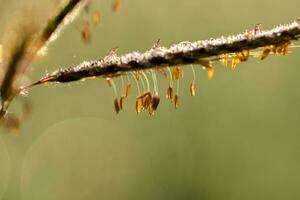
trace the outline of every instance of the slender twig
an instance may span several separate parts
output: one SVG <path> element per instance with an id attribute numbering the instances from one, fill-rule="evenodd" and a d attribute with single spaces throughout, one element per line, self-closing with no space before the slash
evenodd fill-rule
<path id="1" fill-rule="evenodd" d="M 46 40 L 48 40 L 51 36 L 57 29 L 62 23 L 65 20 L 67 15 L 69 15 L 72 11 L 82 0 L 71 0 L 57 13 L 58 14 L 51 19 L 50 19 L 48 23 L 42 32 L 42 37 Z"/>
<path id="2" fill-rule="evenodd" d="M 100 60 L 92 61 L 86 61 L 80 64 L 66 68 L 60 69 L 48 75 L 33 83 L 19 88 L 18 92 L 34 86 L 49 82 L 70 82 L 92 77 L 112 77 L 119 76 L 127 72 L 134 71 L 146 70 L 154 68 L 161 68 L 178 65 L 199 64 L 206 66 L 207 68 L 211 68 L 210 64 L 205 64 L 207 60 L 219 60 L 221 55 L 232 54 L 233 65 L 234 69 L 237 63 L 246 61 L 249 55 L 249 51 L 259 48 L 265 48 L 262 52 L 261 59 L 263 59 L 271 52 L 285 55 L 287 52 L 287 48 L 293 40 L 298 40 L 300 37 L 300 22 L 299 19 L 287 25 L 281 25 L 267 31 L 263 31 L 256 27 L 252 30 L 237 35 L 201 41 L 191 42 L 182 42 L 174 45 L 169 48 L 157 46 L 153 47 L 144 53 L 136 52 L 129 53 L 122 56 L 117 56 L 114 51 Z"/>
<path id="3" fill-rule="evenodd" d="M 61 31 L 64 27 L 71 22 L 72 22 L 75 17 L 80 11 L 88 2 L 88 0 L 71 0 L 57 13 L 58 14 L 48 21 L 48 23 L 41 33 L 41 38 L 45 43 L 41 46 L 46 46 L 51 42 L 56 39 Z"/>
<path id="4" fill-rule="evenodd" d="M 104 77 L 112 77 L 121 75 L 126 72 L 131 71 L 145 70 L 153 68 L 170 66 L 202 63 L 204 59 L 218 56 L 224 54 L 240 52 L 256 49 L 262 47 L 266 47 L 271 46 L 280 47 L 280 45 L 290 44 L 291 41 L 300 39 L 300 23 L 298 19 L 290 24 L 286 25 L 281 25 L 267 31 L 259 31 L 255 29 L 251 31 L 247 31 L 237 35 L 201 41 L 191 42 L 183 42 L 174 45 L 169 48 L 161 47 L 152 48 L 144 53 L 136 52 L 126 54 L 122 56 L 110 55 L 100 60 L 92 61 L 85 61 L 78 65 L 66 68 L 60 69 L 34 83 L 23 87 L 25 89 L 30 87 L 48 82 L 69 82 L 91 77 L 101 76 Z"/>
<path id="5" fill-rule="evenodd" d="M 27 45 L 28 40 L 27 38 L 23 38 L 16 46 L 14 49 L 14 53 L 13 51 L 12 54 L 10 61 L 8 65 L 7 71 L 2 83 L 0 90 L 1 98 L 3 102 L 0 111 L 0 117 L 4 115 L 8 106 L 10 102 L 10 100 L 14 93 L 13 84 L 16 75 L 21 61 L 25 55 L 26 43 Z"/>
<path id="6" fill-rule="evenodd" d="M 76 13 L 76 7 L 79 11 L 79 8 L 83 7 L 87 0 L 70 0 L 61 10 L 50 19 L 45 27 L 36 38 L 34 41 L 33 41 L 25 48 L 27 41 L 22 42 L 22 45 L 16 48 L 16 50 L 11 59 L 8 66 L 1 85 L 1 98 L 0 119 L 5 115 L 6 111 L 10 104 L 16 94 L 20 92 L 20 89 L 15 89 L 14 91 L 13 84 L 19 80 L 15 80 L 19 75 L 23 75 L 32 62 L 37 53 L 44 47 L 46 47 L 48 43 L 52 41 L 58 36 L 58 32 L 67 24 L 74 18 L 74 13 Z M 25 60 L 25 54 L 27 55 Z M 20 63 L 22 63 L 20 67 Z"/>
<path id="7" fill-rule="evenodd" d="M 38 36 L 31 46 L 30 53 L 30 54 L 26 59 L 27 62 L 24 64 L 20 73 L 25 73 L 28 67 L 32 62 L 32 61 L 38 52 L 43 51 L 41 52 L 46 51 L 47 46 L 56 39 L 61 31 L 66 25 L 70 23 L 79 12 L 83 6 L 87 3 L 88 0 L 70 0 L 65 6 L 60 9 L 58 13 L 50 19 L 44 29 L 40 32 Z"/>

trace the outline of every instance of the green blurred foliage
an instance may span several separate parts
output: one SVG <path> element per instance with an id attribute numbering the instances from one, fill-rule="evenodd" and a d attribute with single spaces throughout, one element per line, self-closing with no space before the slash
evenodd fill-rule
<path id="1" fill-rule="evenodd" d="M 170 102 L 164 99 L 169 80 L 159 75 L 159 91 L 162 100 L 157 113 L 151 117 L 144 113 L 137 115 L 134 110 L 135 88 L 129 99 L 125 101 L 125 110 L 116 116 L 113 109 L 113 92 L 102 79 L 98 79 L 66 85 L 51 84 L 34 88 L 29 91 L 28 98 L 32 100 L 33 106 L 32 116 L 23 122 L 19 135 L 0 134 L 0 199 L 52 199 L 58 200 L 101 199 L 199 199 L 207 200 L 222 199 L 238 200 L 257 199 L 287 200 L 300 198 L 298 187 L 300 183 L 300 141 L 299 78 L 299 49 L 293 49 L 293 53 L 286 57 L 270 57 L 264 61 L 254 60 L 240 64 L 236 71 L 226 70 L 218 65 L 213 80 L 208 81 L 205 72 L 196 66 L 197 95 L 193 98 L 189 96 L 189 85 L 192 79 L 192 73 L 188 66 L 184 68 L 185 74 L 180 84 L 180 106 L 178 110 L 174 110 Z M 290 22 L 299 16 L 300 1 L 295 0 L 279 1 L 263 1 L 255 0 L 247 2 L 235 0 L 203 1 L 193 0 L 182 1 L 162 0 L 143 1 L 139 0 L 123 1 L 119 13 L 111 12 L 111 1 L 95 0 L 90 10 L 101 12 L 101 27 L 91 27 L 92 35 L 90 46 L 81 41 L 79 28 L 82 22 L 87 16 L 83 15 L 65 30 L 55 43 L 50 46 L 47 56 L 35 62 L 27 77 L 32 81 L 58 68 L 78 63 L 85 60 L 102 58 L 112 47 L 119 46 L 119 54 L 137 50 L 143 51 L 151 47 L 156 38 L 161 38 L 164 47 L 185 40 L 191 41 L 232 34 L 251 29 L 260 21 L 264 28 L 270 28 L 277 24 Z M 5 31 L 4 26 L 23 7 L 29 7 L 41 17 L 49 16 L 60 1 L 15 1 L 8 2 L 1 0 L 0 32 Z M 19 102 L 15 101 L 11 111 L 15 113 Z M 121 89 L 121 81 L 116 79 L 117 87 Z"/>

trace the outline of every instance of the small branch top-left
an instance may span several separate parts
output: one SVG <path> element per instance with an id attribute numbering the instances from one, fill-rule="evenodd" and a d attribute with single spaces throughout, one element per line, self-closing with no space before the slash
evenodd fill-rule
<path id="1" fill-rule="evenodd" d="M 0 122 L 5 124 L 7 111 L 8 108 L 15 96 L 21 91 L 18 85 L 20 81 L 25 74 L 28 69 L 36 56 L 40 51 L 45 49 L 48 45 L 48 44 L 56 39 L 63 28 L 72 21 L 75 17 L 82 9 L 88 2 L 90 0 L 69 0 L 66 5 L 59 9 L 48 21 L 45 26 L 41 30 L 37 30 L 30 25 L 32 24 L 21 24 L 19 28 L 20 29 L 16 35 L 13 41 L 9 41 L 10 45 L 10 48 L 5 46 L 6 45 L 1 46 L 1 51 L 6 52 L 4 53 L 10 52 L 9 55 L 2 58 L 2 54 L 1 56 L 2 64 L 1 62 L 0 79 Z"/>

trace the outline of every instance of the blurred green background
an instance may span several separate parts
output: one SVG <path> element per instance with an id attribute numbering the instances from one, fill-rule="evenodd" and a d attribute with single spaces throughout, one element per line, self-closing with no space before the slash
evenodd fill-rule
<path id="1" fill-rule="evenodd" d="M 205 72 L 197 66 L 197 93 L 195 98 L 189 97 L 189 85 L 192 79 L 192 73 L 188 66 L 184 68 L 184 78 L 180 84 L 180 107 L 176 111 L 164 97 L 169 81 L 159 75 L 159 91 L 162 100 L 157 113 L 153 116 L 143 113 L 137 115 L 134 109 L 136 87 L 126 103 L 124 111 L 116 115 L 113 108 L 113 93 L 104 80 L 100 79 L 61 85 L 54 84 L 37 87 L 30 90 L 28 96 L 33 105 L 32 116 L 23 122 L 18 135 L 7 134 L 2 128 L 0 138 L 0 199 L 49 200 L 105 199 L 110 200 L 157 199 L 248 200 L 266 200 L 299 199 L 300 169 L 300 108 L 299 49 L 293 49 L 293 53 L 286 57 L 272 57 L 262 61 L 252 59 L 248 62 L 240 64 L 235 71 L 225 70 L 218 64 L 213 80 L 208 81 Z M 112 0 L 95 0 L 90 10 L 101 12 L 101 27 L 91 27 L 92 36 L 90 46 L 81 41 L 79 26 L 88 16 L 84 14 L 71 24 L 49 48 L 47 56 L 35 62 L 28 75 L 29 80 L 36 80 L 48 72 L 86 60 L 102 58 L 112 47 L 119 46 L 118 55 L 136 50 L 144 51 L 150 48 L 156 39 L 160 37 L 164 46 L 187 40 L 191 41 L 232 34 L 251 29 L 260 21 L 267 30 L 280 23 L 288 23 L 299 17 L 300 0 L 247 1 L 231 0 L 208 1 L 190 0 L 183 1 L 165 0 L 144 1 L 140 0 L 122 1 L 120 10 L 117 14 L 111 11 Z M 24 6 L 40 17 L 51 15 L 61 2 L 48 0 L 40 1 L 0 1 L 0 32 L 5 32 L 5 27 Z M 15 101 L 10 111 L 16 112 L 19 102 Z M 121 87 L 120 80 L 116 80 L 119 91 Z"/>

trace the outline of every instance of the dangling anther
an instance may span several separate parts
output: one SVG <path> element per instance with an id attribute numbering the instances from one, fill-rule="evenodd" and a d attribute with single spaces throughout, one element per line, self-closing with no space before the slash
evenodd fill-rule
<path id="1" fill-rule="evenodd" d="M 120 111 L 121 110 L 123 110 L 123 105 L 125 97 L 123 96 L 121 96 L 119 102 Z"/>
<path id="2" fill-rule="evenodd" d="M 175 109 L 177 109 L 179 105 L 178 95 L 176 93 L 174 100 L 174 105 Z"/>
<path id="3" fill-rule="evenodd" d="M 171 71 L 169 67 L 167 67 L 169 73 L 170 83 L 170 84 L 167 90 L 166 98 L 171 100 L 172 103 L 173 99 L 173 80 Z"/>
<path id="4" fill-rule="evenodd" d="M 120 110 L 120 106 L 117 96 L 114 101 L 114 105 L 116 113 L 117 114 L 118 114 Z"/>
<path id="5" fill-rule="evenodd" d="M 211 80 L 213 77 L 214 73 L 214 69 L 212 65 L 212 62 L 209 60 L 202 60 L 198 61 L 200 65 L 202 65 L 204 68 L 205 69 L 207 70 L 207 74 L 208 80 Z"/>
<path id="6" fill-rule="evenodd" d="M 113 47 L 115 48 L 110 49 L 110 51 L 106 54 L 102 60 L 104 60 L 104 61 L 112 59 L 113 56 L 116 56 L 116 52 L 118 51 L 118 47 Z"/>
<path id="7" fill-rule="evenodd" d="M 242 62 L 246 62 L 248 60 L 250 53 L 250 51 L 248 50 L 242 50 L 244 51 L 234 53 L 232 60 L 232 68 L 233 70 L 236 69 L 237 65 L 238 64 Z"/>
<path id="8" fill-rule="evenodd" d="M 120 109 L 120 101 L 118 100 L 118 96 L 116 86 L 112 78 L 110 78 L 109 82 L 111 86 L 113 89 L 115 97 L 114 104 L 115 110 L 117 114 L 119 113 Z"/>
<path id="9" fill-rule="evenodd" d="M 153 96 L 152 101 L 152 106 L 154 111 L 156 111 L 158 107 L 160 101 L 160 97 L 158 96 Z"/>
<path id="10" fill-rule="evenodd" d="M 167 93 L 166 98 L 171 100 L 172 102 L 173 96 L 173 89 L 170 85 L 167 90 Z"/>
<path id="11" fill-rule="evenodd" d="M 213 77 L 214 73 L 214 69 L 211 65 L 210 67 L 207 67 L 207 70 L 208 80 L 211 80 Z"/>
<path id="12" fill-rule="evenodd" d="M 183 71 L 181 67 L 179 66 L 174 66 L 172 72 L 172 79 L 174 80 L 178 80 L 183 77 Z"/>
<path id="13" fill-rule="evenodd" d="M 193 81 L 190 85 L 190 94 L 191 96 L 195 96 L 196 92 L 195 94 L 196 86 L 194 82 Z"/>
<path id="14" fill-rule="evenodd" d="M 112 78 L 107 77 L 106 80 L 108 84 L 109 87 L 112 87 Z"/>
<path id="15" fill-rule="evenodd" d="M 152 49 L 156 49 L 160 47 L 160 39 L 157 39 L 155 43 L 153 44 Z"/>
<path id="16" fill-rule="evenodd" d="M 131 84 L 132 83 L 128 82 L 125 88 L 124 92 L 124 96 L 127 98 L 131 90 Z"/>
<path id="17" fill-rule="evenodd" d="M 136 100 L 135 108 L 137 113 L 140 113 L 141 112 L 143 108 L 143 104 L 142 99 L 141 99 L 137 97 Z"/>
<path id="18" fill-rule="evenodd" d="M 262 24 L 261 23 L 257 23 L 254 29 L 254 35 L 255 35 L 261 31 L 261 28 Z"/>
<path id="19" fill-rule="evenodd" d="M 149 114 L 153 114 L 153 112 L 157 110 L 160 100 L 160 97 L 158 95 L 157 80 L 155 72 L 152 70 L 151 69 L 151 73 L 154 86 L 154 95 L 152 97 L 151 105 L 149 109 Z"/>
<path id="20" fill-rule="evenodd" d="M 224 68 L 226 69 L 228 65 L 228 54 L 222 54 L 219 58 L 222 63 Z"/>
<path id="21" fill-rule="evenodd" d="M 193 75 L 193 80 L 191 84 L 190 85 L 190 94 L 191 96 L 195 96 L 196 92 L 196 90 L 195 79 L 196 79 L 194 67 L 192 64 L 191 67 Z"/>

